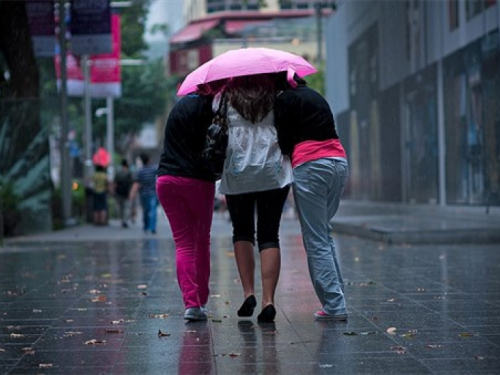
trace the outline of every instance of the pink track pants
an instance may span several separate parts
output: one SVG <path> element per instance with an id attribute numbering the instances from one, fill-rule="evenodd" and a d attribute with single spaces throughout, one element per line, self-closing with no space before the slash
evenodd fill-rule
<path id="1" fill-rule="evenodd" d="M 170 224 L 176 248 L 176 263 L 178 283 L 183 296 L 185 308 L 199 307 L 207 303 L 209 295 L 210 261 L 210 235 L 214 203 L 215 183 L 184 177 L 164 175 L 157 178 L 157 195 Z"/>

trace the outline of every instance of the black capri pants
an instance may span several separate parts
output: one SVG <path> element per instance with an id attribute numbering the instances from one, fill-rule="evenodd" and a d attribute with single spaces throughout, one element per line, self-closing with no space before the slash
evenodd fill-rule
<path id="1" fill-rule="evenodd" d="M 227 204 L 233 228 L 233 244 L 238 241 L 247 241 L 255 245 L 255 211 L 257 211 L 257 239 L 259 251 L 269 248 L 279 248 L 279 228 L 284 205 L 290 189 L 290 185 L 283 188 L 258 192 L 249 193 L 234 195 L 226 195 Z"/>

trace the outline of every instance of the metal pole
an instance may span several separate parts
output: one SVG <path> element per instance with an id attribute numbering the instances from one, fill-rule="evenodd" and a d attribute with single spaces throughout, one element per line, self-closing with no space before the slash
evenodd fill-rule
<path id="1" fill-rule="evenodd" d="M 107 148 L 110 155 L 110 164 L 107 171 L 109 180 L 112 181 L 114 178 L 114 162 L 113 164 L 114 146 L 114 104 L 113 97 L 109 96 L 106 99 L 107 109 L 106 114 L 107 112 Z"/>
<path id="2" fill-rule="evenodd" d="M 322 62 L 323 58 L 322 57 L 322 33 L 323 35 L 322 26 L 322 13 L 321 2 L 317 1 L 314 5 L 315 7 L 315 11 L 317 27 L 316 29 L 317 43 L 317 61 L 318 63 Z"/>
<path id="3" fill-rule="evenodd" d="M 62 218 L 65 226 L 69 224 L 71 217 L 71 208 L 72 204 L 71 189 L 71 178 L 69 158 L 68 126 L 67 103 L 67 85 L 66 42 L 66 2 L 63 0 L 59 0 L 59 8 L 60 32 L 59 37 L 60 49 L 61 93 L 60 103 L 61 119 L 60 152 L 61 158 L 60 181 L 61 194 L 62 214 Z"/>
<path id="4" fill-rule="evenodd" d="M 82 62 L 84 73 L 84 98 L 85 120 L 85 174 L 84 172 L 85 182 L 88 184 L 92 175 L 93 170 L 92 157 L 92 124 L 91 101 L 90 62 L 88 55 L 82 55 Z"/>

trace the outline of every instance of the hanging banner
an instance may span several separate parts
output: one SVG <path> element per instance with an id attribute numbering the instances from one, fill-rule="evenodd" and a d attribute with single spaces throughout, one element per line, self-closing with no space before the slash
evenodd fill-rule
<path id="1" fill-rule="evenodd" d="M 112 97 L 116 98 L 121 96 L 121 77 L 120 54 L 121 49 L 120 16 L 117 14 L 112 14 L 112 19 L 111 23 L 112 29 L 112 52 L 108 54 L 91 55 L 89 60 L 90 66 L 90 89 L 91 97 L 97 97 L 101 98 L 108 97 Z M 70 96 L 84 96 L 85 84 L 82 63 L 82 59 L 71 51 L 67 52 L 67 94 Z M 56 71 L 58 82 L 58 87 L 60 87 L 60 55 L 58 54 L 55 58 Z"/>
<path id="2" fill-rule="evenodd" d="M 121 45 L 120 22 L 120 16 L 117 14 L 112 14 L 111 24 L 112 26 L 112 51 L 108 54 L 102 54 L 95 56 L 91 56 L 91 64 L 90 68 L 92 85 L 91 86 L 91 97 L 121 97 L 121 72 L 120 59 Z"/>
<path id="3" fill-rule="evenodd" d="M 85 54 L 87 55 L 108 53 L 112 53 L 111 19 L 110 0 L 73 0 L 71 4 L 71 23 L 72 45 L 72 50 L 74 54 L 81 55 Z"/>
<path id="4" fill-rule="evenodd" d="M 27 0 L 25 4 L 30 33 L 32 38 L 33 47 L 35 56 L 44 57 L 55 56 L 55 47 L 56 43 L 55 30 L 54 7 L 54 2 L 51 0 Z"/>

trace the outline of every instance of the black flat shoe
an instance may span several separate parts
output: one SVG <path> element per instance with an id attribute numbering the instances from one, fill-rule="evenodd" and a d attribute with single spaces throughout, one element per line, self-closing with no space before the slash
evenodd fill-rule
<path id="1" fill-rule="evenodd" d="M 276 315 L 276 311 L 273 305 L 271 304 L 267 306 L 266 306 L 257 317 L 259 323 L 260 322 L 267 323 L 271 323 L 273 322 Z"/>
<path id="2" fill-rule="evenodd" d="M 256 307 L 257 303 L 256 299 L 254 295 L 251 295 L 247 297 L 238 311 L 237 314 L 240 317 L 249 317 L 253 315 L 254 308 Z"/>

